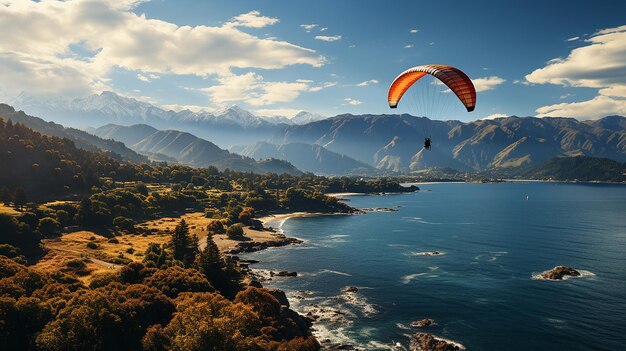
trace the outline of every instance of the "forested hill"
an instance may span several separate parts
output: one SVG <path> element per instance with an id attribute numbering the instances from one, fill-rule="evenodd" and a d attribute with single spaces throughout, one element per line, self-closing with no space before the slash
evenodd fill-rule
<path id="1" fill-rule="evenodd" d="M 605 158 L 597 158 L 580 156 L 578 157 L 562 157 L 552 159 L 538 166 L 528 169 L 520 174 L 521 178 L 548 180 L 587 181 L 620 182 L 626 182 L 626 164 Z"/>
<path id="2" fill-rule="evenodd" d="M 43 135 L 19 123 L 15 124 L 0 118 L 0 163 L 2 167 L 0 174 L 0 184 L 10 189 L 17 187 L 24 187 L 28 193 L 34 194 L 41 191 L 50 194 L 89 189 L 93 185 L 98 184 L 98 177 L 117 175 L 123 168 L 118 161 L 109 154 L 102 152 L 93 152 L 77 148 L 72 140 L 65 138 L 52 137 Z"/>
<path id="3" fill-rule="evenodd" d="M 80 148 L 92 151 L 109 151 L 120 156 L 110 155 L 122 160 L 126 160 L 134 162 L 147 162 L 148 158 L 135 152 L 127 147 L 121 142 L 103 139 L 97 136 L 88 133 L 84 131 L 72 128 L 67 128 L 59 124 L 52 122 L 47 122 L 43 119 L 25 114 L 23 111 L 17 111 L 11 106 L 4 104 L 0 104 L 0 118 L 7 120 L 11 120 L 15 123 L 20 123 L 34 130 L 46 135 L 62 138 L 67 138 L 73 141 L 76 146 Z"/>

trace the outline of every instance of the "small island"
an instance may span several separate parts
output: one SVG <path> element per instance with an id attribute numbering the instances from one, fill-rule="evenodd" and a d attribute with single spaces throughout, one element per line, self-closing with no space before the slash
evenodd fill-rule
<path id="1" fill-rule="evenodd" d="M 561 280 L 566 279 L 569 277 L 581 277 L 581 272 L 570 267 L 560 265 L 550 270 L 537 275 L 538 279 L 549 280 Z"/>

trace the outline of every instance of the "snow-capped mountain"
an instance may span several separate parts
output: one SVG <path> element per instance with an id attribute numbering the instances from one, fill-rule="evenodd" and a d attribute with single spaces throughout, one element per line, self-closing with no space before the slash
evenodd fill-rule
<path id="1" fill-rule="evenodd" d="M 308 123 L 325 117 L 302 111 L 292 119 L 285 117 L 261 117 L 235 105 L 216 111 L 203 111 L 195 112 L 188 110 L 179 111 L 167 110 L 147 102 L 105 91 L 101 93 L 70 100 L 59 100 L 43 101 L 23 93 L 7 102 L 29 114 L 36 115 L 69 126 L 79 128 L 98 127 L 108 124 L 116 124 L 126 126 L 138 124 L 147 124 L 160 129 L 176 129 L 194 133 L 201 137 L 213 141 L 223 147 L 227 147 L 236 144 L 250 144 L 269 138 L 275 133 L 288 125 Z"/>
<path id="2" fill-rule="evenodd" d="M 291 119 L 292 124 L 299 125 L 321 120 L 326 119 L 327 117 L 317 114 L 311 113 L 304 111 L 302 111 L 297 114 Z"/>

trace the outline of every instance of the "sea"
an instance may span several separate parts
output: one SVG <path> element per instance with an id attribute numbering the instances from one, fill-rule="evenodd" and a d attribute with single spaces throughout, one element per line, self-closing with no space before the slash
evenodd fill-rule
<path id="1" fill-rule="evenodd" d="M 358 208 L 391 208 L 398 211 L 296 218 L 268 224 L 290 236 L 305 240 L 301 245 L 266 250 L 242 256 L 260 261 L 250 267 L 265 280 L 264 286 L 286 290 L 292 309 L 315 318 L 314 333 L 323 344 L 351 344 L 362 350 L 409 350 L 409 336 L 417 332 L 426 332 L 457 343 L 467 350 L 626 350 L 626 185 L 541 182 L 507 182 L 487 184 L 446 183 L 436 184 L 419 184 L 420 192 L 379 196 L 349 196 L 346 203 Z M 538 280 L 538 274 L 564 264 L 580 271 L 583 276 L 559 281 Z M 419 329 L 410 327 L 411 322 L 426 318 L 434 319 L 434 325 Z M 297 271 L 298 277 L 270 277 L 269 271 Z"/>

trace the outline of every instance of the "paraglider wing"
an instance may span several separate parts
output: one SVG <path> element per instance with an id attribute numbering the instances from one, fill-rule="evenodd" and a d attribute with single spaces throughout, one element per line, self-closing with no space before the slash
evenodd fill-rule
<path id="1" fill-rule="evenodd" d="M 396 108 L 400 100 L 406 91 L 417 81 L 427 74 L 434 76 L 447 86 L 456 95 L 466 108 L 468 112 L 473 111 L 476 103 L 476 92 L 473 84 L 467 75 L 460 70 L 451 66 L 435 64 L 431 64 L 414 67 L 403 72 L 392 82 L 388 94 L 388 103 L 391 108 Z"/>

